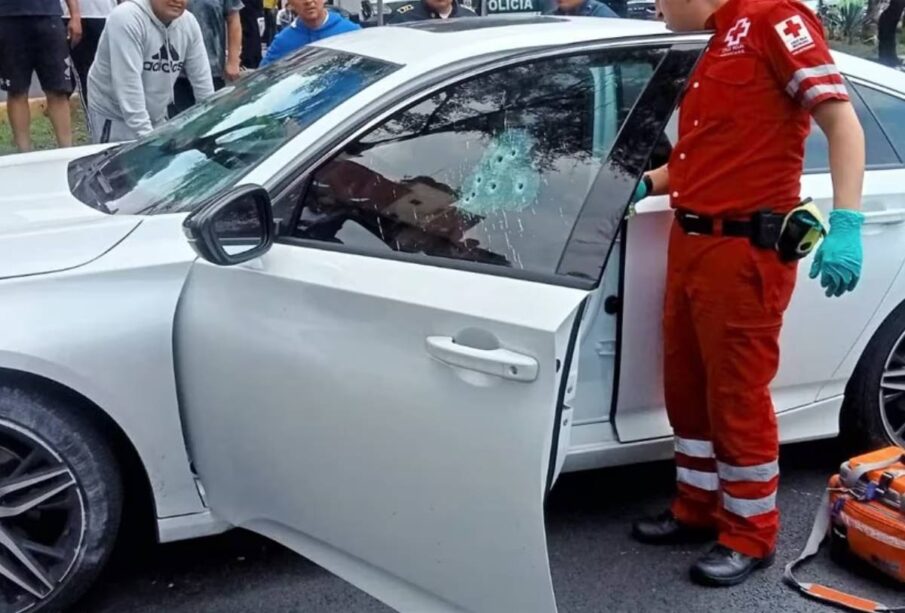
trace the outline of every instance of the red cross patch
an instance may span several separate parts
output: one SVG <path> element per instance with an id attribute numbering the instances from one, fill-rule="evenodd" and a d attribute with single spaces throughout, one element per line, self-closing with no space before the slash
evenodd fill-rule
<path id="1" fill-rule="evenodd" d="M 774 28 L 780 36 L 788 50 L 794 55 L 810 48 L 814 46 L 815 42 L 804 22 L 801 16 L 795 15 L 775 25 Z"/>

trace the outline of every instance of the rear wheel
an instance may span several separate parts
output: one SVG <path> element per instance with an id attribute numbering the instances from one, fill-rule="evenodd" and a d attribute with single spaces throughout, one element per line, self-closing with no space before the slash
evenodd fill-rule
<path id="1" fill-rule="evenodd" d="M 16 612 L 63 608 L 78 598 L 94 579 L 106 560 L 116 539 L 122 506 L 121 480 L 114 457 L 101 435 L 79 411 L 81 407 L 66 407 L 56 400 L 18 389 L 0 386 L 0 610 Z"/>
<path id="2" fill-rule="evenodd" d="M 846 400 L 840 427 L 842 438 L 854 451 L 862 451 L 892 445 L 905 446 L 905 305 L 900 305 L 881 326 L 865 350 L 846 392 Z"/>

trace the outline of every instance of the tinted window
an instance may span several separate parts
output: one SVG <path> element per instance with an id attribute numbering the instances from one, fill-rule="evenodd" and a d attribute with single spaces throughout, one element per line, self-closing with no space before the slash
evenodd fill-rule
<path id="1" fill-rule="evenodd" d="M 189 109 L 143 139 L 120 148 L 111 155 L 74 163 L 69 171 L 74 195 L 87 204 L 109 213 L 149 214 L 192 210 L 220 191 L 233 185 L 251 169 L 325 114 L 366 87 L 396 70 L 398 66 L 374 59 L 326 49 L 308 47 L 284 61 L 275 63 L 227 87 L 211 100 Z"/>
<path id="2" fill-rule="evenodd" d="M 851 99 L 865 134 L 866 154 L 867 167 L 882 167 L 900 164 L 899 158 L 874 117 L 861 99 L 852 88 L 852 83 L 847 83 L 848 91 L 854 93 Z M 829 172 L 829 165 L 828 144 L 825 136 L 817 124 L 812 119 L 811 133 L 806 142 L 805 159 L 804 167 L 806 172 Z"/>
<path id="3" fill-rule="evenodd" d="M 905 158 L 905 100 L 890 95 L 866 86 L 856 85 L 857 90 L 874 113 L 888 136 L 901 157 Z"/>
<path id="4" fill-rule="evenodd" d="M 597 53 L 523 64 L 461 82 L 401 112 L 349 146 L 315 173 L 306 195 L 296 233 L 299 237 L 339 243 L 373 251 L 396 251 L 476 261 L 553 274 L 579 212 L 621 126 L 665 52 L 658 50 Z"/>

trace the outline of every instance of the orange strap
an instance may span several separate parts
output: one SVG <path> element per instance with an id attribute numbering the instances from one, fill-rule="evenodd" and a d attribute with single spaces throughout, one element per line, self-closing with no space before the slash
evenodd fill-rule
<path id="1" fill-rule="evenodd" d="M 830 602 L 847 607 L 853 610 L 871 613 L 888 610 L 877 602 L 857 597 L 819 584 L 811 584 L 803 590 L 805 593 L 818 599 Z"/>

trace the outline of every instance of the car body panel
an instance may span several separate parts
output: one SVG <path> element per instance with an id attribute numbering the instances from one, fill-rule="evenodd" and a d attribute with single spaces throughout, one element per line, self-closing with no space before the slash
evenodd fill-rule
<path id="1" fill-rule="evenodd" d="M 231 524 L 259 531 L 308 556 L 400 610 L 486 610 L 549 611 L 554 609 L 543 527 L 543 506 L 559 377 L 553 365 L 564 362 L 568 335 L 585 291 L 409 263 L 278 244 L 261 259 L 227 269 L 200 262 L 193 267 L 177 317 L 180 390 L 190 447 L 212 509 Z M 535 358 L 541 369 L 533 383 L 516 382 L 446 365 L 430 358 L 424 341 L 431 336 L 465 337 L 472 329 L 495 338 L 501 347 Z M 249 351 L 252 341 L 266 340 L 267 350 Z"/>
<path id="2" fill-rule="evenodd" d="M 205 511 L 189 467 L 176 395 L 172 346 L 173 318 L 186 275 L 195 256 L 181 232 L 181 216 L 170 215 L 143 219 L 136 229 L 112 251 L 76 269 L 45 275 L 8 279 L 0 283 L 0 368 L 26 372 L 51 379 L 81 394 L 106 412 L 121 428 L 135 448 L 148 475 L 159 517 L 184 515 Z"/>

